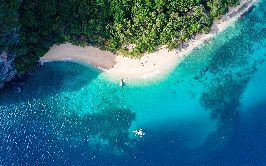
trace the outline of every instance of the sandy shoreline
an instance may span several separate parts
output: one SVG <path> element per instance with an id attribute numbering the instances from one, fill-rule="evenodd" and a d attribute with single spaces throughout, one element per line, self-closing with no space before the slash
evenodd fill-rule
<path id="1" fill-rule="evenodd" d="M 68 43 L 54 46 L 46 53 L 44 57 L 40 58 L 40 62 L 42 63 L 54 61 L 79 61 L 84 62 L 102 70 L 104 75 L 112 79 L 137 80 L 142 79 L 161 78 L 170 71 L 176 65 L 189 53 L 194 49 L 202 45 L 206 41 L 212 38 L 219 32 L 223 31 L 227 27 L 237 20 L 257 2 L 257 0 L 242 0 L 239 6 L 229 8 L 229 12 L 225 15 L 219 20 L 214 22 L 212 28 L 211 32 L 208 34 L 200 34 L 195 36 L 195 38 L 186 43 L 185 42 L 186 48 L 178 49 L 172 51 L 168 51 L 165 47 L 162 47 L 157 51 L 153 53 L 145 54 L 139 59 L 133 59 L 114 54 L 107 51 L 103 51 L 98 48 L 95 48 L 91 46 L 81 47 L 72 45 Z"/>

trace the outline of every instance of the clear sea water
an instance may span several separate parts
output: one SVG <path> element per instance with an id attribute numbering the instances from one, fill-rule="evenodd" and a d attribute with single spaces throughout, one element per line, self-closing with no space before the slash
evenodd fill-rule
<path id="1" fill-rule="evenodd" d="M 154 82 L 142 82 L 137 85 L 128 83 L 121 89 L 117 83 L 109 81 L 98 71 L 87 66 L 68 62 L 56 62 L 48 63 L 26 78 L 25 84 L 21 85 L 22 92 L 18 94 L 14 87 L 8 88 L 0 92 L 0 165 L 148 165 L 239 166 L 266 166 L 266 15 L 266 0 L 261 0 L 258 5 L 241 19 L 200 48 L 195 50 L 164 79 Z M 134 135 L 132 131 L 141 128 L 146 134 L 141 138 Z"/>

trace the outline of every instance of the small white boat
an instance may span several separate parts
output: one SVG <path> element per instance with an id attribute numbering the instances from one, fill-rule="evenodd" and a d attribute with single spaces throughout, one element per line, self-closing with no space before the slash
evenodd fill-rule
<path id="1" fill-rule="evenodd" d="M 122 87 L 124 86 L 124 80 L 122 79 L 121 78 L 119 86 Z"/>
<path id="2" fill-rule="evenodd" d="M 136 135 L 134 136 L 138 136 L 141 137 L 145 135 L 145 134 L 142 129 L 138 129 L 140 130 L 136 130 L 132 132 Z"/>

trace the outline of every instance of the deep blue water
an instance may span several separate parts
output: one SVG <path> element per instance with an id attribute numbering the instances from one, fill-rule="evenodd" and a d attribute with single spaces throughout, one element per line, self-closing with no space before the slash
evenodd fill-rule
<path id="1" fill-rule="evenodd" d="M 111 82 L 100 72 L 87 66 L 68 62 L 56 62 L 48 63 L 26 78 L 25 84 L 21 85 L 22 92 L 18 93 L 13 86 L 0 92 L 0 165 L 160 165 L 233 166 L 266 166 L 266 62 L 266 0 L 261 0 L 257 6 L 240 20 L 200 48 L 195 50 L 180 63 L 165 79 L 154 82 L 142 82 L 137 85 L 129 82 L 125 87 L 120 88 L 117 83 Z M 132 131 L 139 128 L 143 129 L 146 134 L 141 138 L 134 136 Z"/>

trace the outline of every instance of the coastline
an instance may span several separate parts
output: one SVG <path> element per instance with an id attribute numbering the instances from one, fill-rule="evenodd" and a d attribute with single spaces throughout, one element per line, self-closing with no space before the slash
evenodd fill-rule
<path id="1" fill-rule="evenodd" d="M 133 59 L 119 55 L 90 46 L 83 47 L 75 46 L 69 43 L 58 45 L 54 45 L 44 56 L 40 58 L 40 63 L 55 61 L 70 61 L 86 63 L 95 67 L 102 70 L 104 75 L 111 79 L 116 80 L 122 79 L 127 80 L 138 80 L 142 79 L 146 80 L 153 79 L 157 79 L 161 78 L 166 75 L 179 63 L 194 49 L 199 47 L 207 41 L 216 36 L 216 34 L 222 31 L 240 18 L 244 14 L 252 8 L 257 1 L 258 0 L 242 0 L 238 6 L 229 8 L 228 13 L 222 16 L 219 20 L 215 20 L 211 28 L 211 32 L 207 34 L 199 34 L 184 44 L 185 47 L 177 49 L 170 51 L 163 46 L 153 53 L 146 53 L 139 59 Z"/>

